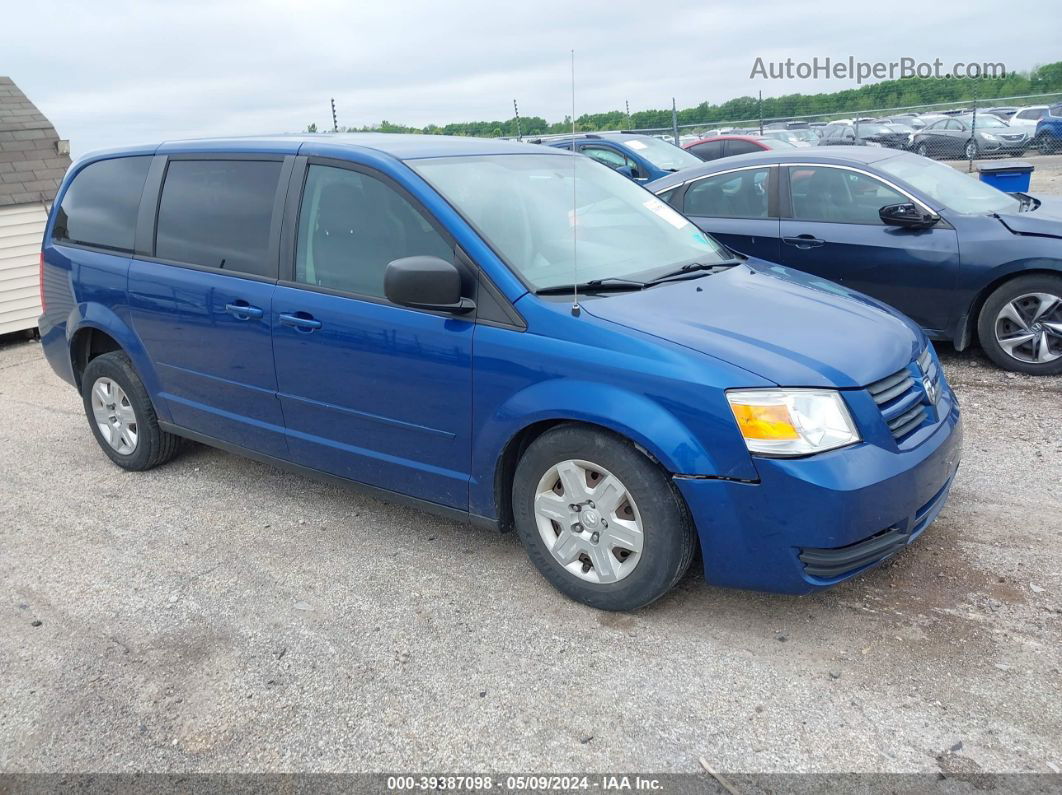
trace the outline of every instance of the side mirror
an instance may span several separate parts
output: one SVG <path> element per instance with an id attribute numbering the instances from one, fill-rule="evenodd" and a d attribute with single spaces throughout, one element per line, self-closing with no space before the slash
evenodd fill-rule
<path id="1" fill-rule="evenodd" d="M 884 224 L 888 225 L 912 228 L 925 228 L 935 225 L 939 220 L 939 216 L 931 213 L 925 213 L 913 203 L 901 203 L 883 206 L 879 210 L 879 217 Z"/>
<path id="2" fill-rule="evenodd" d="M 627 165 L 616 168 L 617 173 L 621 174 L 631 179 L 635 179 L 637 175 L 634 168 Z"/>
<path id="3" fill-rule="evenodd" d="M 389 301 L 399 305 L 423 309 L 453 312 L 457 314 L 465 314 L 475 309 L 475 301 L 461 296 L 461 278 L 457 267 L 452 263 L 434 256 L 414 256 L 393 260 L 388 264 L 384 277 L 384 292 Z"/>

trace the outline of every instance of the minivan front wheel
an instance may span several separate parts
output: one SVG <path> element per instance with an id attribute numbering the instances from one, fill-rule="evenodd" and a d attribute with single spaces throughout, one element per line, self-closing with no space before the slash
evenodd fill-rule
<path id="1" fill-rule="evenodd" d="M 161 430 L 147 391 L 125 353 L 114 350 L 90 360 L 81 378 L 84 406 L 91 430 L 102 450 L 117 465 L 127 470 L 140 471 L 152 468 L 171 459 L 179 450 L 180 438 Z"/>
<path id="2" fill-rule="evenodd" d="M 533 562 L 550 583 L 570 598 L 604 610 L 632 610 L 650 603 L 670 590 L 688 569 L 694 550 L 694 533 L 685 505 L 664 470 L 626 440 L 607 432 L 568 423 L 547 431 L 530 445 L 519 462 L 513 486 L 513 503 L 516 528 Z"/>
<path id="3" fill-rule="evenodd" d="M 979 316 L 978 335 L 983 349 L 994 362 L 1006 369 L 1036 375 L 1049 375 L 1062 373 L 1062 277 L 1048 274 L 1032 274 L 1014 279 L 998 288 L 986 301 Z"/>

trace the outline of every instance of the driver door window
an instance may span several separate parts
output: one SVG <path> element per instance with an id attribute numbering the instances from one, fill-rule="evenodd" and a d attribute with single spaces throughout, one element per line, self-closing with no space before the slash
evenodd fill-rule
<path id="1" fill-rule="evenodd" d="M 433 255 L 448 260 L 453 258 L 452 248 L 427 220 L 407 199 L 381 180 L 357 171 L 320 165 L 311 165 L 308 171 L 298 229 L 295 280 L 299 283 L 379 298 L 384 297 L 383 281 L 386 267 L 392 260 L 417 255 Z"/>
<path id="2" fill-rule="evenodd" d="M 731 139 L 725 142 L 725 156 L 732 156 L 757 152 L 761 151 L 761 147 L 748 141 L 736 140 Z"/>
<path id="3" fill-rule="evenodd" d="M 637 165 L 631 159 L 612 149 L 600 146 L 585 146 L 580 149 L 581 153 L 615 170 L 624 167 L 630 168 L 633 176 L 638 177 Z"/>
<path id="4" fill-rule="evenodd" d="M 882 225 L 878 212 L 882 206 L 909 202 L 908 198 L 875 178 L 857 172 L 829 167 L 790 167 L 790 192 L 793 217 L 799 220 L 837 223 Z"/>

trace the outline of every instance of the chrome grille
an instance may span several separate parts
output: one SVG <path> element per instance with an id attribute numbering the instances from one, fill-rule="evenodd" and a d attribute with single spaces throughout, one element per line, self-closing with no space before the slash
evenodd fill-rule
<path id="1" fill-rule="evenodd" d="M 915 361 L 916 369 L 909 366 L 868 386 L 867 390 L 878 407 L 893 437 L 898 441 L 902 441 L 924 423 L 928 417 L 927 396 L 919 380 L 924 376 L 939 390 L 939 369 L 928 347 Z"/>

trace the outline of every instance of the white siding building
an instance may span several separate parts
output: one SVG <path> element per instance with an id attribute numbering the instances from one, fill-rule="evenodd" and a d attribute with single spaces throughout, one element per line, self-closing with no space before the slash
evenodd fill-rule
<path id="1" fill-rule="evenodd" d="M 67 143 L 60 140 L 54 128 L 8 77 L 0 76 L 0 334 L 35 328 L 40 311 L 39 286 L 39 258 L 48 209 L 70 162 Z"/>

